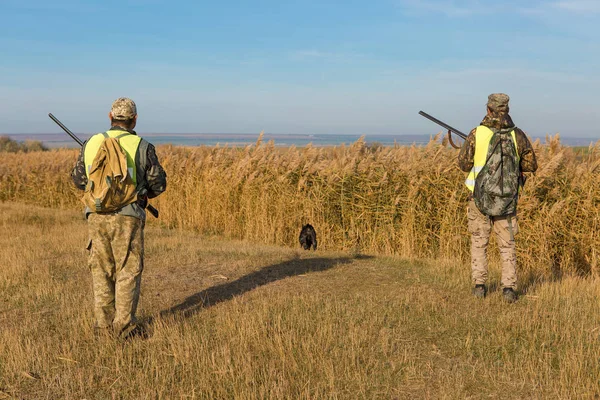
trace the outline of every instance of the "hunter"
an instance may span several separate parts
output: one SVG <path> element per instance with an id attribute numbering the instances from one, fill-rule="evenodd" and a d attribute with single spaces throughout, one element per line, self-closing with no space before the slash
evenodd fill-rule
<path id="1" fill-rule="evenodd" d="M 487 248 L 492 230 L 494 230 L 499 248 L 502 265 L 501 285 L 504 299 L 510 303 L 517 301 L 517 262 L 514 236 L 519 232 L 516 209 L 519 193 L 524 183 L 524 173 L 537 171 L 536 157 L 530 141 L 524 132 L 514 124 L 509 114 L 509 96 L 502 93 L 489 94 L 487 105 L 487 113 L 480 125 L 470 132 L 461 149 L 458 158 L 458 163 L 461 170 L 469 173 L 465 183 L 470 192 L 468 206 L 468 228 L 471 235 L 471 266 L 474 285 L 473 294 L 479 298 L 485 298 L 487 291 L 486 283 L 488 275 Z"/>
<path id="2" fill-rule="evenodd" d="M 136 320 L 136 311 L 140 294 L 141 277 L 144 266 L 144 230 L 146 214 L 145 209 L 148 199 L 156 197 L 166 190 L 166 174 L 159 162 L 154 146 L 138 136 L 134 130 L 138 117 L 136 104 L 130 98 L 118 98 L 113 103 L 108 115 L 111 125 L 110 130 L 95 135 L 85 142 L 72 173 L 72 180 L 77 188 L 84 190 L 85 215 L 88 221 L 89 239 L 87 247 L 89 251 L 88 265 L 92 274 L 94 302 L 95 328 L 97 332 L 113 333 L 119 337 L 126 338 L 143 330 Z M 126 179 L 121 179 L 130 186 L 126 189 L 133 194 L 119 204 L 122 198 L 104 199 L 94 208 L 94 202 L 86 201 L 95 186 L 99 188 L 107 180 L 105 173 L 98 166 L 103 163 L 103 167 L 112 167 L 121 162 Z M 111 211 L 103 211 L 102 206 L 112 201 L 114 205 Z M 114 137 L 113 146 L 106 145 Z M 102 177 L 96 178 L 97 172 Z"/>

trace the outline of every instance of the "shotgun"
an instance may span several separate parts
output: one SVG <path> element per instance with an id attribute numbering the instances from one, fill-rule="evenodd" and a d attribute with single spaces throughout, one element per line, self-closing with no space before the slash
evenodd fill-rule
<path id="1" fill-rule="evenodd" d="M 467 138 L 467 135 L 460 131 L 452 127 L 430 115 L 422 111 L 419 111 L 419 115 L 420 115 L 443 127 L 448 130 L 448 135 L 449 141 L 454 148 L 460 148 L 460 146 L 455 145 L 455 144 L 452 139 L 451 133 L 454 133 L 460 137 L 464 140 L 468 139 Z"/>

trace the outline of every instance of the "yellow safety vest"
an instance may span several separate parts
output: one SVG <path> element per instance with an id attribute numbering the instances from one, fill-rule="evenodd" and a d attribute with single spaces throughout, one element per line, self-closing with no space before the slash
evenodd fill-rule
<path id="1" fill-rule="evenodd" d="M 110 130 L 106 132 L 109 137 L 119 138 L 119 142 L 126 154 L 127 158 L 127 167 L 133 183 L 137 185 L 136 173 L 135 158 L 141 139 L 139 136 L 130 133 L 126 131 L 116 130 Z M 89 174 L 94 159 L 105 137 L 104 133 L 100 133 L 91 137 L 86 144 L 84 156 L 84 163 L 86 167 L 86 174 L 89 178 Z"/>
<path id="2" fill-rule="evenodd" d="M 475 146 L 474 165 L 467 177 L 465 183 L 468 189 L 472 192 L 474 191 L 476 177 L 485 165 L 490 142 L 494 133 L 490 128 L 481 125 L 476 128 L 475 137 Z M 515 131 L 513 130 L 511 134 L 517 153 L 518 158 L 518 150 Z"/>

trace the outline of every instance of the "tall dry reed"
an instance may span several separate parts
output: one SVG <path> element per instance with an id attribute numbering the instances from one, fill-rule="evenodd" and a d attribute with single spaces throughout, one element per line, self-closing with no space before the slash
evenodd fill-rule
<path id="1" fill-rule="evenodd" d="M 457 152 L 435 139 L 425 146 L 368 146 L 362 139 L 349 146 L 324 147 L 280 148 L 259 138 L 256 144 L 242 148 L 158 146 L 158 154 L 168 174 L 168 191 L 152 203 L 162 212 L 158 222 L 169 227 L 195 230 L 207 234 L 296 247 L 301 225 L 308 222 L 315 225 L 322 248 L 420 258 L 469 258 L 469 237 L 466 227 L 466 189 L 463 184 L 464 174 L 456 166 Z M 540 167 L 537 173 L 528 180 L 519 205 L 519 223 L 518 248 L 522 274 L 529 279 L 546 279 L 565 274 L 597 274 L 600 245 L 600 164 L 599 143 L 584 150 L 564 147 L 556 136 L 534 145 Z M 52 207 L 77 208 L 80 204 L 70 181 L 69 173 L 77 154 L 73 149 L 25 154 L 0 154 L 0 200 L 20 201 Z"/>

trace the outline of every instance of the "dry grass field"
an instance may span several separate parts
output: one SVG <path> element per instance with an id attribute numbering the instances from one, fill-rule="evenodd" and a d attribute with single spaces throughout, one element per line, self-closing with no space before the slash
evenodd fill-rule
<path id="1" fill-rule="evenodd" d="M 514 305 L 505 304 L 497 288 L 484 302 L 471 298 L 468 265 L 460 262 L 412 260 L 386 256 L 372 257 L 332 251 L 305 252 L 290 248 L 216 239 L 181 230 L 152 226 L 146 230 L 147 257 L 139 315 L 150 323 L 150 337 L 121 342 L 93 335 L 91 281 L 85 262 L 86 225 L 79 212 L 3 202 L 0 206 L 0 399 L 261 399 L 265 398 L 336 399 L 594 398 L 600 394 L 600 344 L 599 281 L 594 278 L 565 277 L 559 281 L 540 283 Z M 498 287 L 498 267 L 492 269 L 492 286 Z"/>
<path id="2" fill-rule="evenodd" d="M 86 225 L 69 174 L 77 154 L 74 150 L 0 154 L 0 399 L 246 399 L 279 398 L 333 399 L 596 398 L 600 397 L 600 282 L 598 278 L 600 239 L 600 144 L 583 150 L 563 147 L 557 136 L 535 146 L 541 169 L 529 179 L 520 202 L 518 248 L 521 299 L 511 306 L 501 301 L 496 245 L 491 246 L 491 295 L 482 302 L 470 297 L 469 238 L 466 228 L 464 174 L 455 167 L 456 152 L 435 141 L 424 147 L 377 147 L 362 143 L 330 148 L 277 148 L 271 143 L 242 148 L 212 147 L 187 148 L 163 146 L 157 150 L 169 177 L 168 191 L 153 203 L 162 212 L 159 220 L 149 219 L 146 234 L 146 261 L 139 314 L 148 324 L 151 336 L 123 342 L 93 335 L 91 280 L 85 261 Z M 319 234 L 319 252 L 300 252 L 297 240 L 299 228 L 310 221 Z"/>

